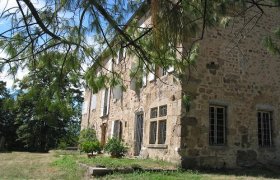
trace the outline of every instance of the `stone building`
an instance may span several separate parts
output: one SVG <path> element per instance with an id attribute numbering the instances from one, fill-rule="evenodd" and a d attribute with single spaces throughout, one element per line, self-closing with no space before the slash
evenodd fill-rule
<path id="1" fill-rule="evenodd" d="M 113 64 L 111 58 L 106 58 L 102 62 L 108 69 L 125 70 L 124 77 L 127 83 L 125 92 L 119 87 L 103 89 L 94 95 L 90 89 L 86 89 L 81 128 L 94 128 L 102 144 L 109 138 L 115 136 L 123 139 L 129 148 L 129 155 L 159 159 L 175 162 L 186 168 L 193 167 L 231 168 L 249 166 L 253 166 L 259 163 L 280 163 L 280 124 L 279 120 L 280 104 L 280 61 L 279 56 L 271 55 L 262 45 L 262 39 L 280 24 L 279 13 L 266 8 L 266 14 L 258 20 L 257 24 L 253 21 L 244 26 L 243 19 L 234 18 L 234 25 L 227 28 L 217 28 L 207 29 L 203 39 L 200 43 L 199 55 L 196 64 L 196 69 L 186 74 L 188 81 L 182 82 L 175 76 L 172 68 L 167 71 L 158 68 L 155 73 L 159 78 L 150 73 L 147 77 L 143 78 L 143 86 L 137 94 L 128 72 L 134 65 L 134 57 L 123 52 L 119 54 L 117 62 Z M 187 112 L 183 104 L 182 95 L 185 91 L 192 97 L 190 108 Z M 139 25 L 149 25 L 150 17 L 148 13 L 139 20 Z M 187 46 L 187 42 L 183 47 Z"/>

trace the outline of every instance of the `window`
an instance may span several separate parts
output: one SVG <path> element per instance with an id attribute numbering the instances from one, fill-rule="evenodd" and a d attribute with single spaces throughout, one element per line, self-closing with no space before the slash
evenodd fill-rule
<path id="1" fill-rule="evenodd" d="M 159 77 L 166 75 L 167 75 L 167 71 L 163 68 L 159 66 L 156 66 L 156 70 L 155 73 L 156 71 L 156 76 Z"/>
<path id="2" fill-rule="evenodd" d="M 167 105 L 163 105 L 165 106 L 160 106 L 159 109 L 159 117 L 166 116 L 167 114 Z"/>
<path id="3" fill-rule="evenodd" d="M 161 120 L 159 121 L 158 134 L 158 144 L 165 144 L 166 136 L 166 120 Z"/>
<path id="4" fill-rule="evenodd" d="M 151 108 L 151 113 L 150 111 L 151 115 L 150 113 L 150 118 L 156 118 L 157 116 L 157 112 L 158 108 L 156 106 L 155 108 Z"/>
<path id="5" fill-rule="evenodd" d="M 91 105 L 91 110 L 95 110 L 96 108 L 97 95 L 96 94 L 92 94 Z"/>
<path id="6" fill-rule="evenodd" d="M 117 65 L 119 63 L 125 58 L 126 54 L 126 49 L 125 48 L 121 48 L 118 53 L 117 61 Z"/>
<path id="7" fill-rule="evenodd" d="M 209 120 L 210 124 L 209 135 L 209 144 L 212 145 L 225 145 L 226 141 L 226 107 L 220 106 L 210 106 L 209 109 Z"/>
<path id="8" fill-rule="evenodd" d="M 150 133 L 149 144 L 155 144 L 156 142 L 157 127 L 157 121 L 154 121 L 150 122 Z"/>
<path id="9" fill-rule="evenodd" d="M 168 120 L 164 119 L 161 118 L 167 115 L 167 105 L 163 105 L 163 106 L 151 108 L 150 115 L 151 120 L 150 125 L 150 134 L 149 143 L 152 144 L 165 144 L 166 142 L 166 137 L 167 121 Z M 158 114 L 158 108 L 159 110 L 159 117 Z"/>
<path id="10" fill-rule="evenodd" d="M 122 122 L 119 120 L 115 120 L 117 121 L 113 121 L 112 124 L 112 137 L 119 138 L 117 139 L 122 139 Z"/>
<path id="11" fill-rule="evenodd" d="M 108 115 L 109 111 L 109 107 L 110 95 L 110 91 L 107 87 L 106 89 L 102 91 L 102 95 L 101 108 L 101 117 Z"/>
<path id="12" fill-rule="evenodd" d="M 83 116 L 85 114 L 87 114 L 87 107 L 88 109 L 87 105 L 88 107 L 88 102 L 86 101 L 85 100 L 82 106 L 82 112 Z"/>
<path id="13" fill-rule="evenodd" d="M 259 111 L 258 114 L 258 138 L 259 146 L 264 147 L 268 147 L 272 146 L 272 123 L 271 112 L 261 111 Z"/>

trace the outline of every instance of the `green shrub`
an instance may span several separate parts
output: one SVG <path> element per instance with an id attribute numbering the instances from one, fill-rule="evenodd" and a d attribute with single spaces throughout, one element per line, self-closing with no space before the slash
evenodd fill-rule
<path id="1" fill-rule="evenodd" d="M 92 141 L 96 141 L 98 140 L 96 134 L 95 130 L 93 129 L 89 129 L 90 128 L 86 129 L 83 129 L 80 133 L 79 140 L 79 144 L 83 143 L 84 142 Z"/>
<path id="2" fill-rule="evenodd" d="M 58 149 L 63 150 L 65 150 L 67 147 L 67 143 L 65 141 L 61 141 L 60 143 L 59 141 L 58 148 Z"/>
<path id="3" fill-rule="evenodd" d="M 101 148 L 100 144 L 96 136 L 96 133 L 94 129 L 85 129 L 80 132 L 79 141 L 79 146 L 80 150 L 87 153 L 91 153 L 95 152 L 100 153 L 101 149 Z"/>
<path id="4" fill-rule="evenodd" d="M 120 157 L 124 156 L 124 155 L 127 151 L 127 146 L 126 148 L 122 141 L 117 138 L 113 137 L 114 138 L 109 139 L 104 148 L 105 152 L 106 152 L 110 153 L 112 157 L 115 157 L 120 158 Z"/>
<path id="5" fill-rule="evenodd" d="M 87 153 L 91 153 L 95 152 L 100 153 L 101 149 L 99 141 L 87 141 L 80 144 L 80 149 L 85 152 Z"/>

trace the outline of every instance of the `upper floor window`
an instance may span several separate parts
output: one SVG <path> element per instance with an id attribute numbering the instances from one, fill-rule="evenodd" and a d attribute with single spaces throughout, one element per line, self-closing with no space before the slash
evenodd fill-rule
<path id="1" fill-rule="evenodd" d="M 91 110 L 95 110 L 96 109 L 97 95 L 96 94 L 92 94 L 91 103 Z"/>
<path id="2" fill-rule="evenodd" d="M 156 106 L 155 108 L 151 108 L 150 117 L 151 118 L 156 118 L 157 117 L 157 113 L 158 109 Z"/>
<path id="3" fill-rule="evenodd" d="M 159 117 L 166 116 L 167 114 L 167 105 L 162 105 L 164 106 L 160 106 L 159 109 Z"/>
<path id="4" fill-rule="evenodd" d="M 209 108 L 209 144 L 212 145 L 225 145 L 226 143 L 226 107 L 221 106 L 217 106 L 211 105 Z"/>
<path id="5" fill-rule="evenodd" d="M 126 52 L 126 48 L 120 48 L 119 52 L 118 50 L 118 55 L 117 59 L 116 64 L 119 64 L 124 58 L 125 60 Z"/>
<path id="6" fill-rule="evenodd" d="M 163 68 L 159 66 L 156 66 L 155 72 L 157 77 L 160 77 L 168 74 L 166 70 Z"/>
<path id="7" fill-rule="evenodd" d="M 109 111 L 109 107 L 110 95 L 110 91 L 107 87 L 106 89 L 102 91 L 102 95 L 101 108 L 101 117 L 104 116 L 108 115 Z"/>
<path id="8" fill-rule="evenodd" d="M 268 147 L 272 146 L 272 114 L 271 112 L 263 111 L 259 111 L 258 114 L 258 138 L 259 146 L 264 147 Z"/>
<path id="9" fill-rule="evenodd" d="M 86 101 L 84 101 L 82 107 L 82 114 L 84 114 L 82 115 L 87 114 L 88 102 Z"/>

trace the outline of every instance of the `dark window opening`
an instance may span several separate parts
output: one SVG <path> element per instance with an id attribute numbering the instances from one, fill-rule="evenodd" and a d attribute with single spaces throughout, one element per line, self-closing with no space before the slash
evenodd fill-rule
<path id="1" fill-rule="evenodd" d="M 258 136 L 259 146 L 264 147 L 268 147 L 272 146 L 272 123 L 271 112 L 258 112 Z"/>
<path id="2" fill-rule="evenodd" d="M 158 144 L 165 144 L 166 138 L 166 120 L 161 120 L 159 121 L 158 134 Z"/>
<path id="3" fill-rule="evenodd" d="M 150 133 L 149 144 L 155 144 L 156 143 L 156 139 L 157 127 L 157 123 L 158 122 L 154 121 L 150 123 Z"/>
<path id="4" fill-rule="evenodd" d="M 225 145 L 226 141 L 226 107 L 218 106 L 210 106 L 209 109 L 209 124 L 209 144 L 212 145 Z"/>
<path id="5" fill-rule="evenodd" d="M 159 109 L 159 117 L 166 116 L 167 114 L 167 105 L 163 105 L 165 106 L 160 106 Z"/>
<path id="6" fill-rule="evenodd" d="M 151 108 L 151 113 L 150 111 L 151 115 L 150 113 L 150 118 L 156 118 L 157 117 L 157 113 L 158 109 L 156 106 L 155 108 Z"/>

